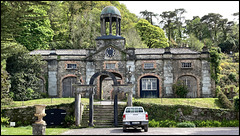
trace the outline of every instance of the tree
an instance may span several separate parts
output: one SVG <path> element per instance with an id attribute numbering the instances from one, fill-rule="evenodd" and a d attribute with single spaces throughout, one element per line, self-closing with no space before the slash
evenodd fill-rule
<path id="1" fill-rule="evenodd" d="M 1 105 L 6 105 L 11 103 L 12 101 L 12 99 L 9 94 L 9 90 L 11 86 L 9 78 L 9 75 L 7 71 L 5 70 L 3 62 L 1 62 Z"/>
<path id="2" fill-rule="evenodd" d="M 166 30 L 166 32 L 170 46 L 171 46 L 170 42 L 170 38 L 171 39 L 173 34 L 174 26 L 173 21 L 174 23 L 174 18 L 176 15 L 177 14 L 173 11 L 165 11 L 164 13 L 163 11 L 161 15 L 160 13 L 160 17 L 163 19 L 160 21 L 160 24 L 162 24 L 165 26 L 162 28 Z"/>
<path id="3" fill-rule="evenodd" d="M 175 22 L 177 30 L 176 39 L 176 40 L 178 44 L 179 45 L 180 45 L 183 37 L 183 24 L 185 20 L 185 18 L 186 17 L 182 16 L 185 12 L 186 14 L 186 10 L 182 8 L 178 9 L 174 9 L 176 10 L 174 12 L 176 13 Z"/>
<path id="4" fill-rule="evenodd" d="M 32 56 L 30 56 L 28 50 L 23 46 L 18 44 L 15 46 L 20 46 L 17 49 L 11 56 L 7 58 L 6 69 L 9 74 L 10 74 L 11 86 L 10 92 L 14 93 L 13 98 L 15 100 L 22 100 L 23 96 L 23 94 L 28 94 L 25 92 L 30 92 L 32 93 L 31 94 L 32 95 L 27 98 L 25 98 L 25 100 L 29 99 L 40 98 L 40 94 L 36 91 L 39 85 L 38 86 L 39 80 L 39 76 L 42 71 L 42 67 L 43 63 L 40 55 Z M 33 92 L 32 92 L 31 91 L 31 89 L 35 91 Z"/>
<path id="5" fill-rule="evenodd" d="M 33 22 L 39 20 L 44 19 L 43 14 L 40 13 L 44 10 L 40 10 L 38 9 L 46 7 L 47 3 L 48 2 L 36 1 L 1 1 L 1 43 L 9 41 L 13 41 L 17 40 L 14 38 L 21 36 L 22 32 L 29 32 L 30 27 L 22 24 L 26 24 L 28 22 Z M 43 32 L 41 29 L 43 28 L 38 28 L 38 31 Z M 29 36 L 29 33 L 24 33 L 27 34 L 21 38 L 24 38 L 28 34 Z M 44 5 L 46 6 L 41 6 Z"/>
<path id="6" fill-rule="evenodd" d="M 137 28 L 132 27 L 134 28 L 129 29 L 124 35 L 124 36 L 126 39 L 126 47 L 129 48 L 149 48 L 146 46 L 147 45 L 142 42 L 144 41 L 141 41 L 141 38 L 138 33 L 136 29 Z"/>
<path id="7" fill-rule="evenodd" d="M 155 17 L 156 18 L 158 14 L 156 14 L 152 12 L 145 10 L 146 11 L 141 11 L 140 14 L 142 14 L 143 18 L 149 21 L 149 23 L 151 23 L 153 25 L 152 17 Z"/>
<path id="8" fill-rule="evenodd" d="M 204 45 L 204 44 L 199 41 L 192 33 L 189 38 L 187 40 L 187 45 L 192 49 L 197 51 L 201 51 Z"/>
<path id="9" fill-rule="evenodd" d="M 212 79 L 216 80 L 215 81 L 216 86 L 218 84 L 220 80 L 220 75 L 219 77 L 220 73 L 220 69 L 221 55 L 221 49 L 218 47 L 212 47 L 209 52 L 210 54 L 210 59 L 211 65 L 210 63 L 211 69 L 211 75 Z"/>
<path id="10" fill-rule="evenodd" d="M 201 22 L 207 24 L 208 26 L 209 32 L 212 34 L 210 35 L 212 40 L 216 43 L 220 41 L 217 40 L 219 40 L 217 36 L 218 31 L 220 30 L 219 27 L 219 23 L 221 20 L 222 15 L 214 13 L 208 13 L 208 15 L 204 15 L 201 19 Z"/>
<path id="11" fill-rule="evenodd" d="M 143 40 L 145 44 L 150 48 L 164 48 L 169 46 L 167 42 L 167 39 L 164 34 L 164 31 L 160 28 L 156 26 L 151 25 L 148 21 L 144 19 L 140 19 L 136 25 L 135 26 L 137 30 L 139 35 L 140 35 L 142 42 Z"/>
<path id="12" fill-rule="evenodd" d="M 100 18 L 95 17 L 100 14 L 101 11 L 95 8 L 89 12 L 83 12 L 79 14 L 79 15 L 74 22 L 73 30 L 72 31 L 72 35 L 71 39 L 72 39 L 73 48 L 92 48 L 96 47 L 96 45 L 95 40 L 98 35 L 100 35 L 99 29 L 96 29 L 99 27 L 100 29 L 100 27 L 99 23 L 95 23 L 100 21 L 95 20 Z"/>

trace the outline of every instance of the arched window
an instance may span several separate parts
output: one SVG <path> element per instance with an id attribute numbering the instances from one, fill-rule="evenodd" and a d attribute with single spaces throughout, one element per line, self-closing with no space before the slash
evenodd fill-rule
<path id="1" fill-rule="evenodd" d="M 197 92 L 198 88 L 197 85 L 197 81 L 195 77 L 191 76 L 182 76 L 177 80 L 179 80 L 183 81 L 184 85 L 186 85 L 189 91 L 187 95 L 187 98 L 196 98 L 197 96 Z"/>
<path id="2" fill-rule="evenodd" d="M 66 77 L 68 78 L 64 78 L 62 82 L 63 87 L 61 88 L 63 88 L 62 97 L 74 97 L 75 95 L 75 90 L 73 86 L 71 85 L 76 83 L 76 77 Z"/>
<path id="3" fill-rule="evenodd" d="M 157 78 L 153 76 L 145 76 L 141 78 L 140 83 L 140 97 L 143 98 L 158 98 L 159 96 L 159 82 L 158 78 Z"/>

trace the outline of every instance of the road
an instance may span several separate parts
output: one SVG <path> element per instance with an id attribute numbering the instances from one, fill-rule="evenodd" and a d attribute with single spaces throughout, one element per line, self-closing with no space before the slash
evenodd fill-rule
<path id="1" fill-rule="evenodd" d="M 67 131 L 61 134 L 62 135 L 239 135 L 239 127 L 234 127 L 208 128 L 149 128 L 147 133 L 142 130 L 138 129 L 137 130 L 131 129 L 127 130 L 127 132 L 123 132 L 122 129 L 122 127 L 117 127 L 115 128 L 90 128 L 74 129 Z"/>

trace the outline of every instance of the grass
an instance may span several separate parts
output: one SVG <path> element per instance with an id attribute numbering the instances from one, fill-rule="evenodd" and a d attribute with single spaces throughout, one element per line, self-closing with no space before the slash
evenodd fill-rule
<path id="1" fill-rule="evenodd" d="M 144 103 L 153 103 L 163 105 L 188 105 L 203 108 L 219 109 L 221 108 L 221 104 L 219 103 L 218 98 L 141 98 L 137 99 L 134 99 L 133 102 L 136 101 L 136 102 L 138 101 Z"/>
<path id="2" fill-rule="evenodd" d="M 145 103 L 153 103 L 163 105 L 187 105 L 204 108 L 220 109 L 221 108 L 221 104 L 219 103 L 218 98 L 136 98 L 132 100 L 135 101 L 139 101 Z M 56 105 L 64 103 L 70 103 L 74 102 L 75 98 L 43 98 L 45 99 L 40 99 L 24 101 L 24 106 L 33 106 L 37 104 L 54 105 Z M 14 101 L 13 104 L 9 105 L 4 105 L 0 107 L 2 108 L 21 107 L 22 105 L 22 101 Z M 88 105 L 89 103 L 89 98 L 81 98 L 81 102 L 85 105 Z M 99 100 L 95 100 L 93 101 L 97 101 Z"/>
<path id="3" fill-rule="evenodd" d="M 1 135 L 32 135 L 32 126 L 26 126 L 24 127 L 1 127 Z M 68 128 L 46 128 L 45 134 L 48 135 L 58 135 L 70 129 Z"/>
<path id="4" fill-rule="evenodd" d="M 33 106 L 37 104 L 53 105 L 56 105 L 64 103 L 71 103 L 75 101 L 75 98 L 45 98 L 43 99 L 39 99 L 24 101 L 25 102 L 19 101 L 12 101 L 14 102 L 10 105 L 2 105 L 1 108 L 10 108 L 14 107 L 29 106 Z M 88 105 L 89 101 L 89 98 L 81 98 L 81 102 L 86 105 Z"/>

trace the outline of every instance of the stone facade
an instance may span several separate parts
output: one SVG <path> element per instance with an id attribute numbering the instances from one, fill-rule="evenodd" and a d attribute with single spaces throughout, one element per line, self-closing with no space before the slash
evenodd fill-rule
<path id="1" fill-rule="evenodd" d="M 52 97 L 73 97 L 74 93 L 72 86 L 76 77 L 75 72 L 78 69 L 81 73 L 81 79 L 82 83 L 88 85 L 92 76 L 96 73 L 105 71 L 113 73 L 117 79 L 118 83 L 123 84 L 127 84 L 127 74 L 129 66 L 132 73 L 130 82 L 134 83 L 133 93 L 133 97 L 139 98 L 152 97 L 160 98 L 161 97 L 175 97 L 171 86 L 179 80 L 182 80 L 188 87 L 190 91 L 187 95 L 187 97 L 195 98 L 204 97 L 214 97 L 215 94 L 214 89 L 214 83 L 211 78 L 210 69 L 209 54 L 205 47 L 202 52 L 193 51 L 188 48 L 146 48 L 142 49 L 138 48 L 125 48 L 126 43 L 125 38 L 120 36 L 120 23 L 119 12 L 115 20 L 119 21 L 119 26 L 117 35 L 105 35 L 105 30 L 102 30 L 103 36 L 97 37 L 96 42 L 97 47 L 94 49 L 77 49 L 41 50 L 37 50 L 30 52 L 31 55 L 38 54 L 42 54 L 43 60 L 47 62 L 46 70 L 43 75 L 47 75 L 48 86 L 46 90 L 48 90 L 48 95 Z M 100 74 L 94 81 L 94 85 L 96 85 L 95 94 L 95 99 L 112 99 L 111 94 L 112 90 L 111 86 L 113 83 L 109 81 L 108 75 Z M 108 16 L 104 16 L 105 20 L 112 21 L 111 17 L 107 19 Z M 71 91 L 71 95 L 64 95 Z M 88 93 L 87 93 L 82 97 L 88 97 Z M 124 99 L 124 93 L 120 96 Z M 105 29 L 105 27 L 101 27 L 101 29 Z M 67 78 L 72 78 L 71 80 Z"/>
<path id="2" fill-rule="evenodd" d="M 47 61 L 47 69 L 44 75 L 48 75 L 48 95 L 52 97 L 62 97 L 65 86 L 69 87 L 72 85 L 64 85 L 64 79 L 69 78 L 76 78 L 75 71 L 80 70 L 82 74 L 81 81 L 85 84 L 89 84 L 90 79 L 96 72 L 107 71 L 113 73 L 117 78 L 119 83 L 124 84 L 127 82 L 126 73 L 129 66 L 131 66 L 130 70 L 133 74 L 131 78 L 131 82 L 134 83 L 133 97 L 145 97 L 140 95 L 142 91 L 141 79 L 145 77 L 154 78 L 158 79 L 158 86 L 156 90 L 158 91 L 157 96 L 148 96 L 151 97 L 174 97 L 172 86 L 178 80 L 188 81 L 189 88 L 192 92 L 192 94 L 188 94 L 188 97 L 214 97 L 214 90 L 210 73 L 210 62 L 207 61 L 209 54 L 192 51 L 187 48 L 156 49 L 122 49 L 112 44 L 108 45 L 108 41 L 103 47 L 98 50 L 89 49 L 83 50 L 81 49 L 77 50 L 57 50 L 55 51 L 57 55 L 51 55 L 49 49 L 48 54 L 44 54 L 41 52 L 48 52 L 45 50 L 32 51 L 31 54 L 41 54 L 44 61 Z M 107 80 L 107 75 L 101 75 L 93 82 L 97 87 L 95 95 L 95 98 L 104 99 L 101 93 L 111 96 L 105 92 L 111 93 L 112 89 L 111 86 L 113 83 Z M 111 48 L 115 50 L 115 55 L 109 58 L 106 54 L 106 49 Z M 182 67 L 183 63 L 191 63 L 191 67 Z M 73 64 L 77 67 L 72 68 L 68 68 L 68 64 Z M 123 40 L 118 42 L 114 42 L 114 44 L 124 44 Z M 150 68 L 145 68 L 146 63 L 150 65 Z M 170 50 L 170 53 L 166 53 L 166 50 Z M 101 88 L 110 88 L 106 90 Z M 107 87 L 108 84 L 111 87 Z"/>

